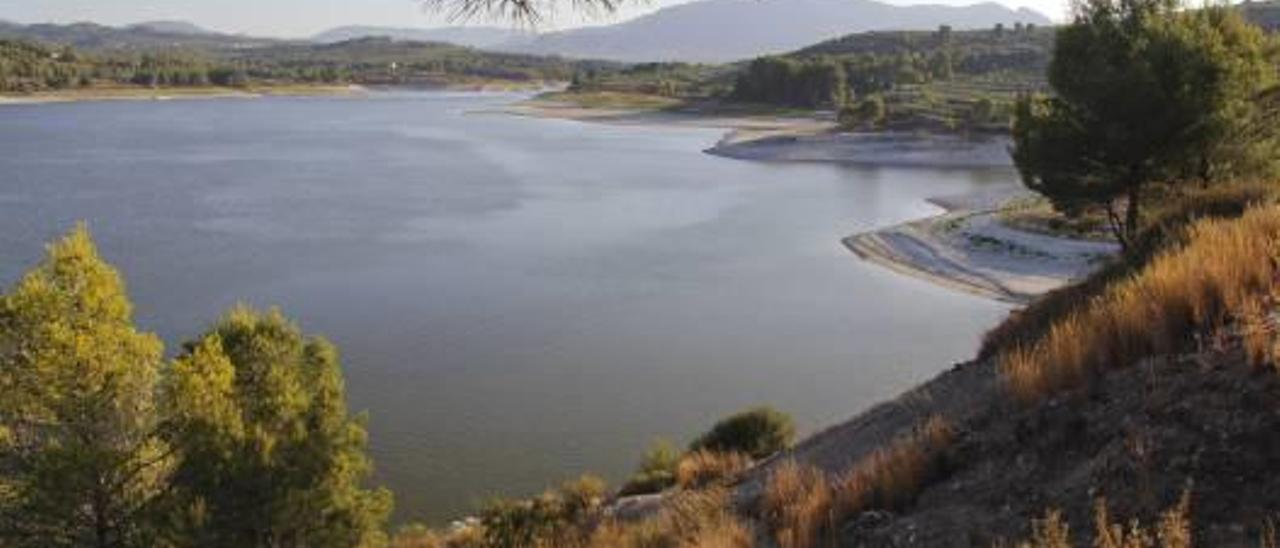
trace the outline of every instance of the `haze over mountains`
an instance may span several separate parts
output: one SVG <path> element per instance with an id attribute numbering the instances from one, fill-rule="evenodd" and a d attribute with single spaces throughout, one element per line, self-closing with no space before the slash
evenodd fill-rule
<path id="1" fill-rule="evenodd" d="M 725 62 L 790 51 L 846 34 L 876 30 L 930 30 L 946 24 L 957 30 L 1028 23 L 1046 26 L 1052 22 L 1042 14 L 1026 9 L 1015 10 L 993 2 L 958 7 L 938 5 L 897 6 L 873 0 L 698 0 L 661 9 L 648 15 L 615 24 L 539 34 L 516 28 L 490 27 L 452 27 L 427 29 L 357 26 L 343 26 L 312 36 L 311 42 L 330 43 L 378 35 L 405 41 L 442 42 L 495 51 L 639 62 L 652 61 Z M 280 40 L 221 34 L 182 21 L 156 21 L 118 28 L 86 23 L 67 25 L 22 25 L 0 22 L 0 37 L 26 38 L 87 48 L 133 48 L 167 46 L 249 47 L 284 42 Z"/>
<path id="2" fill-rule="evenodd" d="M 927 30 L 950 24 L 954 29 L 989 28 L 1000 22 L 1010 27 L 1016 22 L 1046 25 L 1052 23 L 1046 16 L 1027 9 L 1014 10 L 992 2 L 960 7 L 936 5 L 896 6 L 872 0 L 703 0 L 664 8 L 651 14 L 610 26 L 585 28 L 545 34 L 521 48 L 522 52 L 629 61 L 672 61 L 724 62 L 749 58 L 769 53 L 781 53 L 847 34 L 875 30 Z"/>

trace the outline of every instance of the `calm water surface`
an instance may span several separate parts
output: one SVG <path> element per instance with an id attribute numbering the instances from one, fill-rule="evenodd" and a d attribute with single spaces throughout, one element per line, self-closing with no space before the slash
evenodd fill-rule
<path id="1" fill-rule="evenodd" d="M 378 479 L 397 492 L 397 518 L 439 522 L 494 494 L 526 494 L 587 470 L 620 480 L 654 435 L 684 441 L 724 414 L 763 402 L 792 413 L 806 432 L 844 418 L 972 355 L 979 333 L 1004 314 L 1004 306 L 939 288 L 863 263 L 841 247 L 840 236 L 934 212 L 922 199 L 1014 179 L 1011 170 L 880 169 L 742 162 L 702 154 L 721 134 L 720 130 L 622 127 L 471 113 L 516 97 L 407 92 L 360 99 L 269 99 L 65 104 L 0 108 L 0 281 L 9 285 L 41 256 L 42 245 L 85 218 L 108 258 L 122 268 L 129 282 L 140 323 L 172 343 L 194 335 L 235 302 L 280 306 L 307 329 L 331 337 L 343 350 L 352 407 L 367 410 Z"/>

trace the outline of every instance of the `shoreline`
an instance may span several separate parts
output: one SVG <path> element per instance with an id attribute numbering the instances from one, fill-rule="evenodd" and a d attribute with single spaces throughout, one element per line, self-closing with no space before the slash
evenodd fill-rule
<path id="1" fill-rule="evenodd" d="M 356 85 L 326 85 L 308 86 L 290 85 L 255 87 L 241 89 L 221 87 L 164 88 L 120 87 L 62 90 L 24 94 L 0 94 L 0 106 L 11 105 L 34 105 L 91 102 L 122 101 L 158 101 L 224 99 L 254 99 L 276 96 L 299 97 L 331 97 L 358 96 L 370 92 L 367 87 Z"/>
<path id="2" fill-rule="evenodd" d="M 1045 293 L 1090 274 L 1098 264 L 1117 252 L 1118 246 L 1111 243 L 1027 231 L 1007 225 L 999 217 L 1002 206 L 1029 193 L 1017 185 L 1003 185 L 963 195 L 934 197 L 927 201 L 945 210 L 939 214 L 848 236 L 840 240 L 847 249 L 861 259 L 903 275 L 926 281 L 946 288 L 1012 304 L 1024 304 Z M 879 166 L 972 169 L 1010 167 L 1008 136 L 994 135 L 971 136 L 904 132 L 838 133 L 836 123 L 813 116 L 729 115 L 688 110 L 586 106 L 570 102 L 534 98 L 498 108 L 495 112 L 520 116 L 627 125 L 698 127 L 729 130 L 705 153 L 728 158 L 769 162 L 813 162 Z"/>
<path id="3" fill-rule="evenodd" d="M 929 199 L 931 203 L 944 209 L 944 213 L 848 236 L 842 240 L 846 248 L 862 259 L 902 274 L 956 290 L 1012 304 L 1026 304 L 1043 294 L 1087 276 L 1101 263 L 1118 252 L 1118 246 L 1111 242 L 1087 240 L 1032 232 L 1007 226 L 999 217 L 1002 204 L 1027 194 L 1024 190 L 1012 185 L 973 194 Z"/>

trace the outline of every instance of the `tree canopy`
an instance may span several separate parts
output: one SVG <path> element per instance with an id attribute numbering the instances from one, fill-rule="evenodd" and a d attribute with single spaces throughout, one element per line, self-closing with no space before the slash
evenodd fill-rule
<path id="1" fill-rule="evenodd" d="M 86 229 L 81 226 L 48 248 L 47 257 L 0 298 L 0 546 L 363 546 L 380 544 L 392 500 L 388 491 L 363 488 L 370 469 L 363 418 L 348 414 L 340 365 L 335 348 L 323 339 L 307 336 L 278 311 L 260 313 L 244 307 L 234 309 L 208 333 L 187 344 L 179 357 L 166 365 L 161 340 L 134 327 L 130 302 L 119 273 L 102 260 Z"/>
<path id="2" fill-rule="evenodd" d="M 1026 97 L 1016 106 L 1013 157 L 1026 186 L 1049 197 L 1058 208 L 1070 214 L 1096 204 L 1105 208 L 1121 245 L 1128 245 L 1139 221 L 1143 191 L 1149 184 L 1205 183 L 1270 172 L 1274 168 L 1276 147 L 1272 110 L 1264 98 L 1277 82 L 1275 41 L 1244 21 L 1237 12 L 1224 7 L 1184 10 L 1173 0 L 1088 0 L 1079 7 L 1072 23 L 1060 29 L 1048 75 L 1053 94 L 1048 97 Z"/>

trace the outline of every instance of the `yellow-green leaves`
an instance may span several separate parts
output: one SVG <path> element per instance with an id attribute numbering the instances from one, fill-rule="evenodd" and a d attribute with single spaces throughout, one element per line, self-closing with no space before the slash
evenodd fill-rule
<path id="1" fill-rule="evenodd" d="M 162 344 L 154 335 L 140 332 L 132 325 L 131 307 L 118 272 L 101 259 L 84 225 L 48 247 L 46 258 L 0 299 L 0 417 L 8 442 L 3 445 L 4 477 L 0 479 L 14 493 L 0 510 L 0 531 L 5 545 L 79 543 L 134 544 L 145 535 L 136 516 L 160 490 L 167 463 L 155 434 L 155 388 L 162 360 Z"/>

